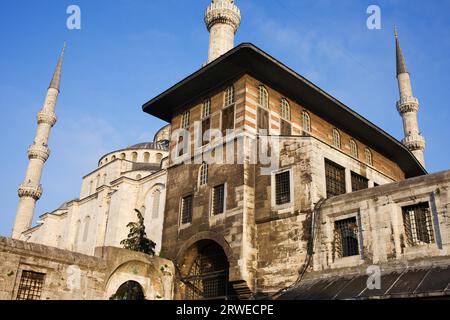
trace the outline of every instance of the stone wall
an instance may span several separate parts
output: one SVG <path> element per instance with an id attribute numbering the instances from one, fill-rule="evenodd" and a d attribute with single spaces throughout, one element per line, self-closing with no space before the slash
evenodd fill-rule
<path id="1" fill-rule="evenodd" d="M 109 247 L 97 248 L 94 257 L 46 246 L 0 237 L 0 300 L 16 300 L 23 271 L 30 271 L 45 274 L 41 293 L 40 300 L 101 300 L 108 299 L 116 292 L 120 285 L 128 281 L 136 281 L 141 285 L 146 299 L 152 300 L 167 299 L 173 299 L 173 278 L 175 273 L 172 262 L 158 257 L 153 257 L 140 253 L 118 248 Z"/>

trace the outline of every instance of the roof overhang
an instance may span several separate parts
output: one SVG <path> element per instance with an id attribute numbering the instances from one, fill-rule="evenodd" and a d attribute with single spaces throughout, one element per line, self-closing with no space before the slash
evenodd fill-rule
<path id="1" fill-rule="evenodd" d="M 344 128 L 347 133 L 397 163 L 404 172 L 407 178 L 422 175 L 427 173 L 425 169 L 408 149 L 396 139 L 327 93 L 294 71 L 252 44 L 243 43 L 191 75 L 143 105 L 143 111 L 168 122 L 169 123 L 178 110 L 202 98 L 205 94 L 222 86 L 231 80 L 241 76 L 247 74 L 263 82 L 279 92 L 309 109 L 310 111 L 328 121 L 337 127 Z"/>

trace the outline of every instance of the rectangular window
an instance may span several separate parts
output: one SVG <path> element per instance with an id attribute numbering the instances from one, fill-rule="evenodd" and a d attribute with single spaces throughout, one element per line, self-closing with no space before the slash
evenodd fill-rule
<path id="1" fill-rule="evenodd" d="M 225 212 L 225 185 L 223 184 L 213 188 L 212 203 L 212 213 L 213 215 L 217 215 L 221 214 Z"/>
<path id="2" fill-rule="evenodd" d="M 328 160 L 325 161 L 326 185 L 327 198 L 347 193 L 346 192 L 345 179 L 345 169 L 342 167 Z"/>
<path id="3" fill-rule="evenodd" d="M 283 136 L 287 136 L 291 135 L 291 125 L 288 121 L 281 119 L 280 122 L 280 134 Z"/>
<path id="4" fill-rule="evenodd" d="M 359 255 L 358 227 L 356 217 L 338 221 L 335 222 L 335 257 L 340 258 L 354 256 Z"/>
<path id="5" fill-rule="evenodd" d="M 233 105 L 222 110 L 222 132 L 223 136 L 225 136 L 227 132 L 227 130 L 234 130 L 234 105 Z"/>
<path id="6" fill-rule="evenodd" d="M 416 205 L 402 208 L 403 214 L 404 225 L 408 247 L 416 246 L 433 243 L 435 242 L 431 211 L 428 203 L 423 203 Z"/>
<path id="7" fill-rule="evenodd" d="M 258 128 L 258 133 L 269 135 L 269 112 L 263 108 L 259 107 L 258 108 L 257 120 Z"/>
<path id="8" fill-rule="evenodd" d="M 19 285 L 17 296 L 17 300 L 40 300 L 44 281 L 45 275 L 46 274 L 23 270 L 22 273 Z"/>
<path id="9" fill-rule="evenodd" d="M 276 205 L 281 205 L 292 202 L 291 201 L 290 186 L 290 171 L 286 171 L 275 175 L 275 195 Z"/>
<path id="10" fill-rule="evenodd" d="M 194 196 L 190 195 L 183 198 L 182 197 L 181 210 L 181 223 L 183 224 L 187 224 L 192 222 L 193 204 L 193 197 Z"/>
<path id="11" fill-rule="evenodd" d="M 351 172 L 352 191 L 354 192 L 356 191 L 363 190 L 368 188 L 368 179 L 364 177 L 353 172 Z"/>

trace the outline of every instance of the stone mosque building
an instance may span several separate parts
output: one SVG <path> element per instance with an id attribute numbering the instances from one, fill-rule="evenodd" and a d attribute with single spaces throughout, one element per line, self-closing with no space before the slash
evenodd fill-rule
<path id="1" fill-rule="evenodd" d="M 403 121 L 404 139 L 399 141 L 264 51 L 247 42 L 234 47 L 234 36 L 241 24 L 241 13 L 234 0 L 213 0 L 205 12 L 205 22 L 210 35 L 207 65 L 143 105 L 144 112 L 167 122 L 151 142 L 138 144 L 103 156 L 95 169 L 84 177 L 79 198 L 68 201 L 52 212 L 40 216 L 37 226 L 31 226 L 36 202 L 43 194 L 40 181 L 44 165 L 50 154 L 48 140 L 51 128 L 56 122 L 56 103 L 59 92 L 64 50 L 61 55 L 42 109 L 38 115 L 38 127 L 34 143 L 28 150 L 29 162 L 25 179 L 19 190 L 19 203 L 12 239 L 0 237 L 0 299 L 107 299 L 112 296 L 131 299 L 345 299 L 450 297 L 450 171 L 428 174 L 425 168 L 425 140 L 421 133 L 418 120 L 419 100 L 414 97 L 410 76 L 397 32 L 395 36 L 399 97 L 396 107 Z M 158 244 L 153 257 L 119 248 L 128 231 L 126 225 L 135 218 L 134 208 L 143 212 L 147 235 Z M 270 154 L 271 163 L 254 160 L 263 151 Z M 227 162 L 208 161 L 222 153 Z M 273 143 L 266 148 L 262 142 L 269 140 Z"/>

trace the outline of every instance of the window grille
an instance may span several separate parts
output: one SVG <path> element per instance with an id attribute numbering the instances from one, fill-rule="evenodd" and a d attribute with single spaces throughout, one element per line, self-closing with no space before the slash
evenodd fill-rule
<path id="1" fill-rule="evenodd" d="M 307 132 L 311 132 L 311 121 L 309 113 L 305 111 L 303 111 L 302 114 L 302 124 L 303 130 Z"/>
<path id="2" fill-rule="evenodd" d="M 352 191 L 354 192 L 356 191 L 363 190 L 368 188 L 368 179 L 364 177 L 353 172 L 351 172 Z"/>
<path id="3" fill-rule="evenodd" d="M 291 201 L 290 188 L 290 171 L 286 171 L 275 175 L 275 193 L 276 205 L 282 205 L 290 202 Z"/>
<path id="4" fill-rule="evenodd" d="M 342 167 L 326 159 L 325 163 L 326 181 L 326 185 L 327 197 L 331 197 L 347 193 L 346 192 L 345 179 L 345 169 Z"/>
<path id="5" fill-rule="evenodd" d="M 192 222 L 193 202 L 193 197 L 194 196 L 191 195 L 187 196 L 182 199 L 181 222 L 183 224 L 187 224 Z"/>
<path id="6" fill-rule="evenodd" d="M 27 271 L 23 270 L 22 273 L 19 285 L 17 296 L 17 300 L 40 300 L 42 292 L 45 274 L 31 271 Z"/>
<path id="7" fill-rule="evenodd" d="M 347 219 L 338 221 L 335 222 L 335 257 L 340 258 L 352 256 L 359 255 L 359 247 L 358 236 L 359 232 L 357 222 L 355 217 Z"/>
<path id="8" fill-rule="evenodd" d="M 224 184 L 223 184 L 213 188 L 212 207 L 212 215 L 216 215 L 224 213 L 225 209 L 225 188 Z"/>
<path id="9" fill-rule="evenodd" d="M 407 242 L 408 246 L 415 246 L 427 244 L 434 243 L 434 232 L 433 228 L 432 217 L 428 203 L 424 203 L 416 205 L 402 208 L 404 224 Z"/>

